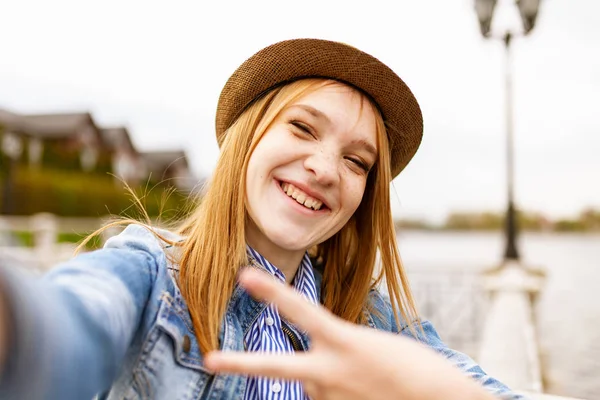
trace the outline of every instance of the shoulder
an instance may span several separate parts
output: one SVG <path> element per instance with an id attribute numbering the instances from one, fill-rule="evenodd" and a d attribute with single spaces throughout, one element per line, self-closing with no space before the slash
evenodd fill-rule
<path id="1" fill-rule="evenodd" d="M 398 324 L 396 321 L 390 299 L 387 293 L 385 293 L 378 289 L 373 289 L 369 292 L 367 308 L 369 324 L 373 327 L 382 330 L 397 333 L 404 331 L 410 324 L 416 321 L 407 321 L 400 315 L 398 315 Z"/>
<path id="2" fill-rule="evenodd" d="M 165 279 L 170 263 L 165 251 L 170 244 L 160 238 L 165 237 L 152 228 L 137 224 L 129 224 L 124 230 L 108 239 L 102 248 L 93 251 L 83 252 L 70 259 L 59 264 L 43 275 L 43 279 L 48 281 L 61 282 L 71 281 L 75 283 L 85 279 L 93 279 L 89 282 L 99 282 L 103 281 L 115 283 L 119 280 L 128 287 L 141 289 L 149 284 L 153 285 L 158 279 Z"/>
<path id="3" fill-rule="evenodd" d="M 183 241 L 182 237 L 170 231 L 158 228 L 137 224 L 129 224 L 123 231 L 107 240 L 103 249 L 122 249 L 136 251 L 144 251 L 157 258 L 164 258 L 169 251 L 168 249 L 173 248 L 173 243 Z"/>
<path id="4" fill-rule="evenodd" d="M 398 317 L 399 326 L 396 321 L 389 297 L 389 296 L 378 289 L 371 289 L 368 295 L 366 309 L 366 317 L 368 325 L 374 328 L 381 330 L 398 333 L 403 331 L 411 325 L 400 315 Z M 313 270 L 318 296 L 320 294 L 323 276 L 322 267 L 313 261 Z"/>
<path id="5" fill-rule="evenodd" d="M 98 275 L 98 277 L 114 278 L 118 277 L 127 281 L 132 280 L 141 273 L 152 281 L 166 278 L 171 268 L 173 257 L 168 256 L 169 250 L 177 236 L 170 232 L 138 224 L 130 224 L 121 232 L 109 238 L 101 249 L 81 253 L 74 258 L 63 263 L 46 274 L 48 278 L 81 272 Z"/>
<path id="6" fill-rule="evenodd" d="M 396 321 L 389 296 L 379 290 L 373 289 L 369 294 L 369 311 L 370 325 L 377 329 L 395 333 L 399 333 L 404 336 L 419 340 L 421 342 L 440 349 L 445 348 L 445 346 L 431 322 L 427 320 L 422 320 L 418 318 L 408 322 L 402 315 L 398 315 L 399 326 Z"/>

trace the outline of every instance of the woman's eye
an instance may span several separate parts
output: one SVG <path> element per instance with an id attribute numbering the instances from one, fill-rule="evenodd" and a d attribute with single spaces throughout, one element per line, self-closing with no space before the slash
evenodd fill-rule
<path id="1" fill-rule="evenodd" d="M 350 161 L 360 168 L 365 172 L 369 172 L 369 168 L 362 160 L 355 158 L 348 158 L 349 162 Z"/>
<path id="2" fill-rule="evenodd" d="M 295 127 L 302 131 L 304 133 L 314 136 L 308 126 L 298 121 L 291 121 L 291 124 Z"/>

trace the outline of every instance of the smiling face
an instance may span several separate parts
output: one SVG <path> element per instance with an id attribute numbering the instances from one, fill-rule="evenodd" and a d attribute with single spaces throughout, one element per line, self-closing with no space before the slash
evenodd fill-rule
<path id="1" fill-rule="evenodd" d="M 249 160 L 246 178 L 246 202 L 249 219 L 246 234 L 249 244 L 260 251 L 264 247 L 280 249 L 284 251 L 304 251 L 336 234 L 350 219 L 360 204 L 364 193 L 369 171 L 377 160 L 376 114 L 368 100 L 356 90 L 337 82 L 329 83 L 301 97 L 284 107 L 257 144 Z"/>

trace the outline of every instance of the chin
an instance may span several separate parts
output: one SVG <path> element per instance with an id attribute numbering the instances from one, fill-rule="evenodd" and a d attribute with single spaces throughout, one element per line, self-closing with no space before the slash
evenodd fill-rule
<path id="1" fill-rule="evenodd" d="M 274 244 L 278 247 L 286 250 L 291 251 L 306 250 L 313 246 L 312 244 L 306 241 L 307 235 L 290 235 L 289 231 L 280 231 L 276 232 L 267 233 L 267 238 Z"/>

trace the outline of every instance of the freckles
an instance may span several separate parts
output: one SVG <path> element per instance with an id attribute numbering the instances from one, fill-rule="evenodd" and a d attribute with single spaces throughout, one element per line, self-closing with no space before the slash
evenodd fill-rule
<path id="1" fill-rule="evenodd" d="M 356 209 L 360 204 L 363 198 L 365 189 L 365 184 L 356 182 L 356 184 L 348 185 L 347 190 L 347 198 L 351 201 L 352 207 Z"/>
<path id="2" fill-rule="evenodd" d="M 348 211 L 354 212 L 362 200 L 362 194 L 361 185 L 350 182 L 351 183 L 346 182 L 341 184 L 340 191 L 341 194 L 340 199 L 340 206 Z"/>

